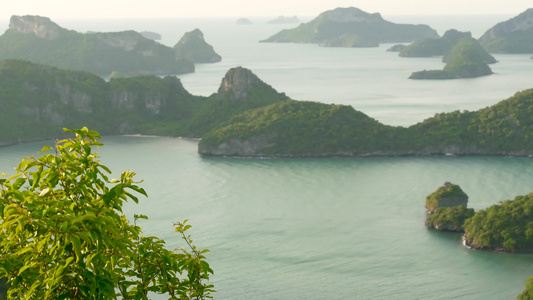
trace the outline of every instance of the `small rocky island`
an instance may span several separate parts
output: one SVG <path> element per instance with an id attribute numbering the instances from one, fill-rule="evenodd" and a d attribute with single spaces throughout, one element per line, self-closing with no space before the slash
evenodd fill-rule
<path id="1" fill-rule="evenodd" d="M 491 53 L 533 53 L 533 8 L 530 8 L 517 16 L 506 21 L 499 23 L 487 31 L 479 39 L 479 41 L 486 50 Z"/>
<path id="2" fill-rule="evenodd" d="M 467 208 L 468 197 L 459 186 L 446 181 L 443 186 L 439 187 L 436 191 L 427 196 L 425 206 L 428 211 L 427 217 L 425 222 L 426 226 L 442 231 L 464 232 L 463 241 L 465 246 L 475 249 L 511 253 L 533 253 L 533 193 L 516 197 L 512 200 L 506 200 L 474 213 L 474 209 Z"/>
<path id="3" fill-rule="evenodd" d="M 127 75 L 156 74 L 160 75 L 169 74 L 178 74 L 194 72 L 195 67 L 192 61 L 181 58 L 177 58 L 173 49 L 145 37 L 136 31 L 108 32 L 97 32 L 89 34 L 84 34 L 62 28 L 46 17 L 25 15 L 27 16 L 11 16 L 9 28 L 0 38 L 0 60 L 13 59 L 21 59 L 66 69 L 86 71 L 106 77 L 114 71 Z"/>
<path id="4" fill-rule="evenodd" d="M 288 24 L 299 23 L 300 21 L 297 16 L 288 17 L 284 16 L 280 16 L 276 18 L 267 22 L 267 24 Z"/>
<path id="5" fill-rule="evenodd" d="M 193 31 L 185 33 L 184 35 L 173 48 L 174 48 L 177 57 L 189 60 L 195 63 L 212 63 L 221 61 L 221 56 L 214 51 L 213 47 L 204 40 L 204 36 L 202 32 L 198 29 L 194 29 Z"/>
<path id="6" fill-rule="evenodd" d="M 442 231 L 464 232 L 464 221 L 474 215 L 474 210 L 467 207 L 468 197 L 459 186 L 446 181 L 443 186 L 439 187 L 436 191 L 427 196 L 425 206 L 428 211 L 428 214 L 425 223 L 426 226 Z"/>
<path id="7" fill-rule="evenodd" d="M 321 13 L 318 17 L 307 23 L 300 24 L 297 28 L 291 29 L 286 29 L 260 42 L 289 43 L 313 43 L 328 47 L 376 47 L 381 43 L 392 43 L 411 42 L 418 39 L 429 38 L 438 38 L 439 36 L 436 31 L 426 25 L 397 24 L 384 20 L 379 13 L 375 13 L 371 14 L 354 7 L 339 8 Z"/>

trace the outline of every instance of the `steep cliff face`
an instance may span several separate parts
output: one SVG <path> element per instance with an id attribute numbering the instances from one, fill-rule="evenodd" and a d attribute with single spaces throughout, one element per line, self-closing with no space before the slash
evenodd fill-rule
<path id="1" fill-rule="evenodd" d="M 446 181 L 443 186 L 439 187 L 437 190 L 426 197 L 426 203 L 425 207 L 429 211 L 425 223 L 426 226 L 434 228 L 440 231 L 445 231 L 464 232 L 464 225 L 466 220 L 474 215 L 474 209 L 467 209 L 468 197 L 459 186 Z"/>
<path id="2" fill-rule="evenodd" d="M 263 84 L 263 82 L 254 74 L 249 70 L 241 67 L 237 67 L 229 70 L 225 75 L 217 92 L 218 98 L 227 98 L 231 100 L 246 101 L 248 98 L 251 87 L 256 84 Z"/>
<path id="3" fill-rule="evenodd" d="M 492 53 L 533 53 L 533 8 L 530 8 L 517 16 L 506 21 L 499 23 L 491 28 L 480 37 L 479 41 L 486 50 Z"/>
<path id="4" fill-rule="evenodd" d="M 53 22 L 49 18 L 43 17 L 26 15 L 28 16 L 12 16 L 10 19 L 9 30 L 16 32 L 20 34 L 33 34 L 38 37 L 44 39 L 50 40 L 54 40 L 60 37 L 65 30 Z"/>
<path id="5" fill-rule="evenodd" d="M 67 71 L 52 67 L 15 60 L 8 60 L 0 62 L 0 126 L 7 129 L 0 136 L 0 145 L 62 136 L 62 127 L 79 128 L 86 126 L 103 134 L 140 133 L 143 124 L 172 121 L 177 122 L 189 105 L 193 96 L 186 91 L 179 79 L 172 75 L 162 78 L 155 76 L 144 76 L 112 79 L 109 83 L 98 76 L 85 72 Z"/>
<path id="6" fill-rule="evenodd" d="M 122 112 L 139 112 L 150 115 L 159 115 L 163 113 L 168 113 L 167 109 L 170 102 L 174 101 L 178 98 L 186 98 L 191 96 L 185 89 L 179 79 L 174 76 L 168 76 L 161 78 L 154 76 L 144 76 L 135 78 L 118 78 L 110 80 L 110 88 L 109 97 L 112 108 Z"/>
<path id="7" fill-rule="evenodd" d="M 279 93 L 269 85 L 264 82 L 251 71 L 248 69 L 240 67 L 236 67 L 231 69 L 227 72 L 222 80 L 217 93 L 217 98 L 243 102 L 248 102 L 252 101 L 266 103 L 273 103 L 287 98 L 284 93 Z"/>

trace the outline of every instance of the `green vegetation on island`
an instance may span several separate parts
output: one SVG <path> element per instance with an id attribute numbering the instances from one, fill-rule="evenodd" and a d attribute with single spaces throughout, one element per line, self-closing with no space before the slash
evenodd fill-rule
<path id="1" fill-rule="evenodd" d="M 199 153 L 204 155 L 263 156 L 277 157 L 300 156 L 388 156 L 411 155 L 511 155 L 525 156 L 533 155 L 533 88 L 518 93 L 513 96 L 494 105 L 474 112 L 464 111 L 438 114 L 408 128 L 388 126 L 382 124 L 349 106 L 293 101 L 280 102 L 243 113 L 205 134 L 199 144 Z"/>
<path id="2" fill-rule="evenodd" d="M 253 110 L 249 110 L 232 118 L 214 130 L 204 135 L 199 144 L 199 152 L 202 154 L 232 156 L 352 156 L 363 155 L 376 149 L 393 151 L 394 138 L 393 133 L 406 130 L 400 128 L 396 129 L 382 124 L 349 106 L 341 105 L 332 105 L 303 101 L 287 100 Z"/>
<path id="3" fill-rule="evenodd" d="M 425 57 L 442 56 L 449 51 L 458 43 L 463 39 L 468 39 L 472 38 L 471 33 L 469 32 L 462 32 L 452 29 L 445 32 L 441 38 L 427 38 L 415 41 L 400 51 L 399 56 L 404 57 Z"/>
<path id="4" fill-rule="evenodd" d="M 186 91 L 179 79 L 173 76 L 159 77 L 151 75 L 128 77 L 114 76 L 108 83 L 100 77 L 86 72 L 76 71 L 69 71 L 19 60 L 6 60 L 0 62 L 0 125 L 4 129 L 0 135 L 0 145 L 4 145 L 28 141 L 63 137 L 62 127 L 79 128 L 87 125 L 105 135 L 122 134 L 142 134 L 191 137 L 198 138 L 232 116 L 251 109 L 267 105 L 288 98 L 283 94 L 278 92 L 255 76 L 252 72 L 243 68 L 234 68 L 227 73 L 219 92 L 207 97 L 195 96 Z"/>
<path id="5" fill-rule="evenodd" d="M 221 61 L 221 56 L 215 52 L 212 46 L 207 43 L 204 39 L 203 33 L 198 29 L 194 29 L 193 31 L 185 33 L 184 35 L 173 48 L 174 48 L 177 57 L 189 60 L 195 63 L 212 63 Z"/>
<path id="6" fill-rule="evenodd" d="M 518 196 L 513 200 L 507 200 L 483 210 L 476 212 L 474 216 L 465 222 L 465 244 L 472 248 L 505 252 L 529 252 L 533 251 L 533 192 L 527 195 Z"/>
<path id="7" fill-rule="evenodd" d="M 442 186 L 437 189 L 437 190 L 426 197 L 425 208 L 429 211 L 427 212 L 433 213 L 437 208 L 446 207 L 462 206 L 466 206 L 468 201 L 468 197 L 466 193 L 461 189 L 459 185 L 457 185 L 447 182 Z"/>
<path id="8" fill-rule="evenodd" d="M 98 133 L 85 128 L 68 132 L 76 137 L 56 142 L 56 147 L 44 147 L 37 157 L 25 157 L 17 167 L 15 175 L 9 177 L 3 173 L 0 178 L 0 277 L 7 278 L 9 299 L 132 299 L 147 299 L 150 294 L 166 295 L 171 299 L 204 299 L 214 292 L 213 286 L 206 282 L 213 271 L 205 259 L 206 250 L 197 249 L 186 231 L 191 227 L 185 221 L 174 223 L 175 230 L 184 241 L 182 249 L 172 251 L 167 249 L 164 241 L 154 236 L 144 236 L 142 229 L 136 222 L 149 217 L 142 215 L 134 215 L 132 224 L 122 212 L 123 205 L 128 201 L 139 202 L 138 196 L 148 196 L 134 179 L 135 173 L 130 171 L 123 172 L 118 178 L 110 178 L 111 171 L 98 161 L 98 155 L 92 151 L 95 146 L 101 146 Z"/>
<path id="9" fill-rule="evenodd" d="M 103 76 L 108 76 L 114 71 L 129 75 L 148 74 L 177 74 L 194 72 L 195 67 L 191 61 L 181 58 L 177 58 L 173 49 L 146 38 L 139 33 L 132 31 L 101 33 L 97 32 L 84 34 L 62 28 L 48 18 L 36 16 L 11 16 L 9 28 L 0 38 L 0 60 L 13 59 L 22 59 L 70 70 L 86 71 Z"/>
<path id="10" fill-rule="evenodd" d="M 286 29 L 260 42 L 293 43 L 313 43 L 328 47 L 376 47 L 381 43 L 386 43 L 409 42 L 419 39 L 426 38 L 438 38 L 437 32 L 426 25 L 397 24 L 384 20 L 379 13 L 370 14 L 354 7 L 339 8 L 321 13 L 318 17 L 308 23 L 304 23 L 293 29 Z"/>
<path id="11" fill-rule="evenodd" d="M 486 50 L 491 53 L 533 53 L 533 8 L 530 8 L 517 16 L 506 21 L 499 23 L 488 30 L 479 39 L 479 41 Z"/>
<path id="12" fill-rule="evenodd" d="M 203 138 L 199 145 L 199 153 L 206 155 L 264 156 L 276 157 L 289 156 L 389 156 L 422 155 L 533 155 L 533 90 L 526 90 L 495 105 L 476 111 L 441 113 L 407 128 L 384 125 L 350 106 L 291 100 L 284 94 L 278 92 L 247 69 L 238 67 L 228 71 L 217 92 L 208 97 L 195 96 L 186 91 L 178 78 L 171 76 L 161 78 L 156 76 L 116 77 L 107 82 L 95 75 L 86 72 L 68 71 L 18 60 L 0 61 L 0 125 L 4 129 L 0 135 L 0 145 L 36 140 L 63 137 L 63 127 L 77 128 L 87 125 L 104 134 L 141 134 Z"/>
<path id="13" fill-rule="evenodd" d="M 494 73 L 488 65 L 488 63 L 493 63 L 497 61 L 480 46 L 478 42 L 475 39 L 471 38 L 469 39 L 463 39 L 444 55 L 443 60 L 446 64 L 443 70 L 428 70 L 413 72 L 409 78 L 412 79 L 447 79 L 472 78 L 486 76 Z"/>
<path id="14" fill-rule="evenodd" d="M 433 213 L 428 215 L 425 222 L 426 226 L 434 228 L 440 231 L 445 231 L 464 232 L 464 225 L 466 220 L 470 218 L 475 214 L 474 209 L 465 207 L 467 205 L 457 205 L 459 206 L 447 207 L 440 207 L 436 209 Z"/>
<path id="15" fill-rule="evenodd" d="M 525 290 L 516 298 L 519 300 L 529 300 L 533 299 L 533 276 L 527 280 L 525 287 Z"/>
<path id="16" fill-rule="evenodd" d="M 468 197 L 459 186 L 446 181 L 445 184 L 426 197 L 425 207 L 429 211 L 425 223 L 426 226 L 442 231 L 464 232 L 464 222 L 474 214 L 474 210 L 467 208 Z"/>

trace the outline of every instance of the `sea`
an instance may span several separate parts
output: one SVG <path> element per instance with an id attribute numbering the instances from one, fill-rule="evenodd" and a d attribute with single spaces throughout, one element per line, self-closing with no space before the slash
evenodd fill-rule
<path id="1" fill-rule="evenodd" d="M 173 223 L 187 219 L 194 243 L 198 248 L 210 250 L 206 258 L 214 271 L 210 281 L 216 290 L 213 299 L 514 299 L 524 288 L 525 280 L 533 275 L 533 255 L 496 253 L 472 250 L 462 246 L 461 234 L 436 232 L 425 227 L 425 197 L 447 181 L 460 185 L 469 197 L 468 207 L 480 210 L 507 199 L 533 192 L 533 159 L 520 157 L 431 157 L 258 159 L 201 157 L 197 153 L 198 140 L 169 137 L 135 136 L 107 136 L 102 138 L 104 146 L 94 150 L 100 155 L 101 162 L 113 171 L 112 177 L 119 177 L 122 171 L 132 170 L 149 196 L 138 203 L 127 203 L 124 212 L 130 219 L 135 214 L 145 214 L 150 218 L 140 223 L 146 235 L 155 235 L 166 240 L 169 250 L 186 246 L 173 229 Z M 185 32 L 198 28 L 222 59 L 219 63 L 197 65 L 195 73 L 178 75 L 186 89 L 193 94 L 207 96 L 216 92 L 225 73 L 231 68 L 241 66 L 249 69 L 265 82 L 293 99 L 350 105 L 384 124 L 396 126 L 410 126 L 441 112 L 476 110 L 492 105 L 524 89 L 533 88 L 533 63 L 530 54 L 495 54 L 498 63 L 490 66 L 495 74 L 481 78 L 439 81 L 417 81 L 408 79 L 411 72 L 426 69 L 442 69 L 444 65 L 439 57 L 421 58 L 400 58 L 397 53 L 385 51 L 393 44 L 383 44 L 376 48 L 329 48 L 308 44 L 258 43 L 281 30 L 298 24 L 268 25 L 269 18 L 250 18 L 252 25 L 237 25 L 234 19 L 188 19 L 53 20 L 60 26 L 81 32 L 134 30 L 158 32 L 162 35 L 161 43 L 172 47 Z M 385 19 L 396 23 L 427 24 L 442 34 L 449 29 L 469 31 L 477 38 L 495 24 L 510 19 L 513 15 L 466 15 L 384 16 Z M 43 145 L 51 145 L 53 140 L 0 147 L 0 171 L 10 175 L 24 156 L 34 155 Z M 168 297 L 153 295 L 152 299 L 164 299 Z"/>

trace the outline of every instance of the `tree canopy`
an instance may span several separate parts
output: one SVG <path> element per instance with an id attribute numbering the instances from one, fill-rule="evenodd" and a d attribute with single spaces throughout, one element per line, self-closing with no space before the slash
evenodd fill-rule
<path id="1" fill-rule="evenodd" d="M 84 128 L 67 132 L 75 133 L 75 138 L 57 141 L 54 149 L 48 146 L 42 149 L 39 157 L 25 157 L 18 167 L 16 175 L 8 176 L 4 172 L 0 178 L 0 277 L 6 277 L 9 285 L 8 297 L 24 299 L 118 299 L 146 299 L 149 293 L 166 294 L 172 299 L 203 299 L 210 296 L 213 286 L 205 282 L 213 272 L 203 255 L 209 250 L 199 250 L 192 243 L 191 237 L 185 233 L 190 227 L 185 221 L 174 223 L 175 231 L 179 233 L 185 242 L 185 248 L 172 251 L 165 248 L 165 242 L 157 237 L 144 235 L 137 221 L 148 217 L 136 214 L 132 225 L 122 212 L 123 205 L 128 199 L 138 203 L 138 195 L 147 195 L 134 179 L 135 173 L 131 171 L 123 172 L 117 180 L 108 178 L 111 171 L 97 160 L 98 155 L 92 151 L 92 147 L 102 145 L 97 132 Z"/>

